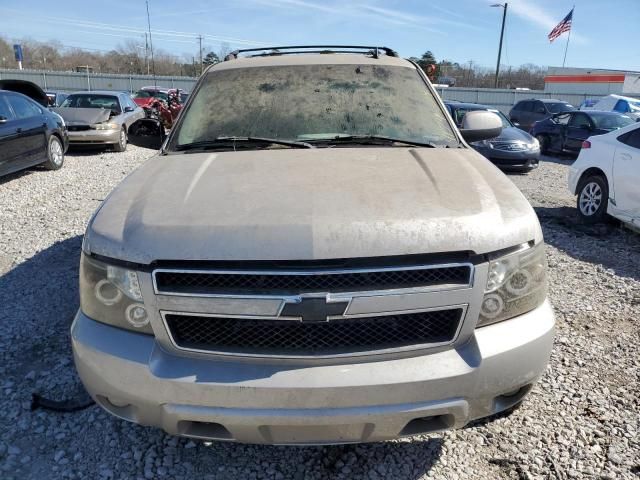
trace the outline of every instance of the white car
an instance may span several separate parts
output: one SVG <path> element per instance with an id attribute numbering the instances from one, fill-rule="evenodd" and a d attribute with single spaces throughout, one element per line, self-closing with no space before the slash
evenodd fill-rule
<path id="1" fill-rule="evenodd" d="M 640 100 L 636 98 L 628 97 L 612 94 L 604 97 L 589 106 L 586 100 L 580 108 L 580 110 L 614 111 L 625 114 L 635 119 L 640 120 Z"/>
<path id="2" fill-rule="evenodd" d="M 595 223 L 601 221 L 608 214 L 628 224 L 636 229 L 640 229 L 640 155 L 640 122 L 604 135 L 593 136 L 584 142 L 578 158 L 570 168 L 568 182 L 570 191 L 577 196 L 577 207 L 580 215 L 586 223 Z"/>

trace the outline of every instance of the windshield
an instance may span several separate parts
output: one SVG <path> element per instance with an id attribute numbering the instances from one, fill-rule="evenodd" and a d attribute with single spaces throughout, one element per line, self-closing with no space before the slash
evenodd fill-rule
<path id="1" fill-rule="evenodd" d="M 591 118 L 595 124 L 596 128 L 608 130 L 613 130 L 625 127 L 626 126 L 635 123 L 635 120 L 625 115 L 605 114 L 591 113 Z"/>
<path id="2" fill-rule="evenodd" d="M 63 102 L 62 107 L 78 108 L 101 108 L 119 112 L 120 110 L 119 103 L 117 97 L 108 95 L 92 94 L 78 94 L 74 95 L 71 95 Z"/>
<path id="3" fill-rule="evenodd" d="M 147 90 L 142 90 L 137 92 L 136 92 L 133 98 L 137 99 L 158 98 L 165 101 L 168 101 L 168 94 L 164 92 L 159 91 Z"/>
<path id="4" fill-rule="evenodd" d="M 324 141 L 351 135 L 376 135 L 443 146 L 458 146 L 458 140 L 433 96 L 414 68 L 389 66 L 320 64 L 315 65 L 260 67 L 221 70 L 208 73 L 188 108 L 168 149 L 173 151 L 176 145 L 212 141 L 220 137 L 259 137 L 295 141 Z"/>
<path id="5" fill-rule="evenodd" d="M 577 109 L 571 105 L 567 103 L 546 103 L 546 106 L 549 112 L 554 113 L 558 113 L 571 111 L 575 111 Z"/>
<path id="6" fill-rule="evenodd" d="M 628 103 L 631 111 L 635 113 L 636 112 L 640 112 L 640 102 L 629 101 Z"/>

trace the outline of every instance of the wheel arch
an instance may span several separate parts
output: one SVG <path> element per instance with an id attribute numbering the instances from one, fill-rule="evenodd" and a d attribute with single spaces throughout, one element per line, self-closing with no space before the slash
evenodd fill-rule
<path id="1" fill-rule="evenodd" d="M 600 176 L 604 179 L 607 184 L 608 192 L 611 198 L 611 186 L 608 178 L 605 172 L 601 168 L 597 167 L 590 167 L 582 173 L 576 185 L 576 191 L 572 194 L 578 195 L 582 186 L 584 181 L 588 178 L 592 176 Z"/>

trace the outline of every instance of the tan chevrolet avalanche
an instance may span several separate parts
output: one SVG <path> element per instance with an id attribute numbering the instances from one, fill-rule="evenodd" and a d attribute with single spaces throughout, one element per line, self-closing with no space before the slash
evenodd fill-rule
<path id="1" fill-rule="evenodd" d="M 76 367 L 86 388 L 101 407 L 121 419 L 162 428 L 172 434 L 204 439 L 273 444 L 323 444 L 378 441 L 460 427 L 519 405 L 546 369 L 554 335 L 554 316 L 547 298 L 544 240 L 534 211 L 512 182 L 466 143 L 498 136 L 502 122 L 492 112 L 469 112 L 458 131 L 422 70 L 386 47 L 296 47 L 236 52 L 205 71 L 168 138 L 154 119 L 138 120 L 128 131 L 130 143 L 159 149 L 159 153 L 131 174 L 110 194 L 87 225 L 80 268 L 81 304 L 71 330 Z"/>

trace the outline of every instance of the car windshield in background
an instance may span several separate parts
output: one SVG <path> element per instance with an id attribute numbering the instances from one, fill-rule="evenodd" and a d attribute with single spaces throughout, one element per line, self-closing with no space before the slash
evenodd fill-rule
<path id="1" fill-rule="evenodd" d="M 591 117 L 594 122 L 596 127 L 601 129 L 612 130 L 622 128 L 631 124 L 636 123 L 634 119 L 625 115 L 621 115 L 602 113 L 591 113 Z"/>
<path id="2" fill-rule="evenodd" d="M 184 116 L 179 128 L 167 150 L 176 150 L 176 146 L 204 142 L 213 142 L 222 137 L 255 137 L 326 144 L 339 137 L 352 136 L 383 136 L 411 142 L 429 143 L 438 146 L 457 146 L 459 141 L 433 96 L 418 73 L 412 68 L 388 66 L 319 64 L 315 65 L 261 67 L 213 71 L 207 74 Z M 338 141 L 339 146 L 349 146 L 349 141 Z"/>
<path id="3" fill-rule="evenodd" d="M 136 92 L 136 93 L 133 98 L 141 99 L 152 98 L 158 98 L 165 101 L 168 101 L 168 94 L 164 92 L 156 91 L 143 90 Z"/>
<path id="4" fill-rule="evenodd" d="M 80 95 L 71 95 L 63 102 L 62 107 L 79 108 L 101 108 L 116 111 L 120 110 L 117 96 L 101 95 L 79 94 Z"/>
<path id="5" fill-rule="evenodd" d="M 558 113 L 571 111 L 575 111 L 577 109 L 576 108 L 569 104 L 565 103 L 546 103 L 546 106 L 550 113 Z"/>

